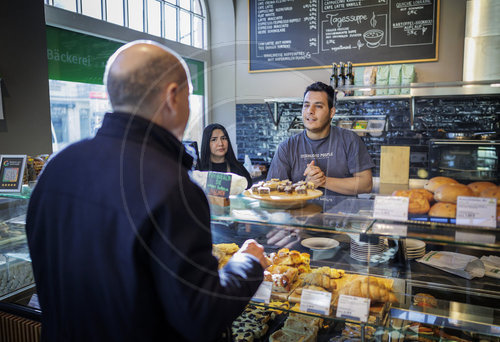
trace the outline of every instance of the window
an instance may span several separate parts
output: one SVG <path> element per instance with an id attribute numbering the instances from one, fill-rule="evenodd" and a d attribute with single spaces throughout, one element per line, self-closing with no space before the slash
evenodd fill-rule
<path id="1" fill-rule="evenodd" d="M 160 37 L 203 49 L 207 49 L 206 40 L 206 17 L 202 1 L 198 0 L 45 0 L 46 4 L 64 9 L 147 33 Z"/>
<path id="2" fill-rule="evenodd" d="M 53 151 L 55 152 L 62 149 L 71 143 L 89 137 L 93 137 L 101 125 L 105 113 L 111 109 L 104 86 L 100 85 L 75 82 L 53 80 L 49 80 L 50 103 L 51 109 L 52 139 Z"/>
<path id="3" fill-rule="evenodd" d="M 105 113 L 111 110 L 105 87 L 102 83 L 104 70 L 107 59 L 124 43 L 113 40 L 51 26 L 47 26 L 47 49 L 51 114 L 53 150 L 55 152 L 76 141 L 93 137 L 101 125 Z M 205 114 L 205 93 L 204 78 L 205 62 L 184 57 L 186 63 L 190 70 L 193 87 L 193 92 L 190 96 L 190 118 L 185 133 L 185 140 L 194 140 L 201 144 L 201 139 Z M 102 31 L 111 24 L 102 23 Z M 155 30 L 155 26 L 148 26 L 148 30 Z M 83 20 L 90 20 L 83 16 Z"/>

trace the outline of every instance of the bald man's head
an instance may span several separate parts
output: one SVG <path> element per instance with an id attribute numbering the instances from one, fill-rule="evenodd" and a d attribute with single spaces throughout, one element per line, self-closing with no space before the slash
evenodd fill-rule
<path id="1" fill-rule="evenodd" d="M 187 72 L 185 65 L 175 54 L 159 44 L 152 42 L 139 41 L 127 44 L 118 50 L 108 61 L 104 80 L 107 87 L 110 101 L 114 111 L 123 111 L 146 116 L 153 115 L 162 101 L 162 92 L 168 84 L 175 82 L 180 86 L 188 86 Z"/>

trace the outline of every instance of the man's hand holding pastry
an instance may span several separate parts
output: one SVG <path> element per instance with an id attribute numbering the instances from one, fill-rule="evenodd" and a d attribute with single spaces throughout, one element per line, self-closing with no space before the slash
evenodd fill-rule
<path id="1" fill-rule="evenodd" d="M 238 253 L 247 253 L 257 258 L 264 269 L 268 267 L 270 264 L 268 260 L 265 256 L 264 254 L 264 250 L 263 246 L 258 243 L 254 240 L 253 239 L 249 239 L 244 242 Z"/>
<path id="2" fill-rule="evenodd" d="M 323 171 L 317 166 L 315 164 L 314 160 L 308 164 L 304 172 L 304 176 L 306 177 L 305 181 L 314 183 L 316 188 L 320 187 L 324 187 L 324 186 L 326 182 L 326 177 Z"/>

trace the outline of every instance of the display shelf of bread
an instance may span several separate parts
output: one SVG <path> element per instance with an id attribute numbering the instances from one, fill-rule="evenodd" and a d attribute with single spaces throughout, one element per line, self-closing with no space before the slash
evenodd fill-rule
<path id="1" fill-rule="evenodd" d="M 372 314 L 382 317 L 390 303 L 398 302 L 393 291 L 393 280 L 378 277 L 348 274 L 344 270 L 326 267 L 311 268 L 309 254 L 283 248 L 268 255 L 268 260 L 270 264 L 264 271 L 264 280 L 272 282 L 271 303 L 268 307 L 275 308 L 275 312 L 294 310 L 289 308 L 295 304 L 298 311 L 300 305 L 302 290 L 307 289 L 332 293 L 331 311 L 335 306 L 339 295 L 344 294 L 370 298 Z M 223 266 L 238 249 L 238 244 L 218 244 L 213 246 L 213 253 L 219 261 L 219 268 Z"/>
<path id="2" fill-rule="evenodd" d="M 429 179 L 424 188 L 405 190 L 397 190 L 392 193 L 393 196 L 401 196 L 409 198 L 409 202 L 408 213 L 416 215 L 421 214 L 425 214 L 431 217 L 451 218 L 452 219 L 456 217 L 456 209 L 457 197 L 463 196 L 493 198 L 497 198 L 497 220 L 500 220 L 500 212 L 499 208 L 500 200 L 500 187 L 491 182 L 473 182 L 466 185 L 460 183 L 453 178 L 439 176 Z"/>

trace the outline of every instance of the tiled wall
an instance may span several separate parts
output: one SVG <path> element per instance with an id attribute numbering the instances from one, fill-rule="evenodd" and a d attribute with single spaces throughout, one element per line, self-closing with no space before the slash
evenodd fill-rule
<path id="1" fill-rule="evenodd" d="M 410 99 L 384 100 L 346 100 L 337 102 L 337 111 L 332 124 L 336 124 L 345 115 L 357 116 L 352 120 L 367 119 L 374 115 L 385 115 L 387 121 L 386 130 L 380 137 L 365 135 L 363 139 L 377 167 L 374 171 L 375 176 L 379 175 L 380 145 L 401 145 L 410 146 L 411 153 L 410 160 L 410 176 L 415 179 L 419 168 L 427 169 L 427 162 L 428 142 L 430 138 L 440 138 L 444 134 L 440 131 L 453 132 L 479 132 L 500 130 L 500 96 L 477 96 L 444 98 L 415 98 L 415 114 L 413 130 L 410 115 Z M 269 111 L 266 104 L 240 104 L 236 107 L 238 159 L 243 160 L 246 153 L 253 161 L 270 163 L 278 144 L 288 137 L 299 132 L 295 130 L 289 130 L 291 124 L 297 116 L 296 122 L 301 116 L 301 105 L 296 103 L 279 104 L 278 109 L 282 114 L 278 127 L 274 125 L 272 115 L 272 104 Z"/>

